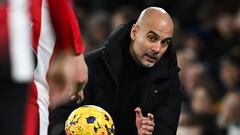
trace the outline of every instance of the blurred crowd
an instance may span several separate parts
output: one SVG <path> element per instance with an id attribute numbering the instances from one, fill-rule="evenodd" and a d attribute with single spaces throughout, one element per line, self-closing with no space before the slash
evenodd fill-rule
<path id="1" fill-rule="evenodd" d="M 85 45 L 86 53 L 101 47 L 106 40 L 111 31 L 118 26 L 128 21 L 137 17 L 143 8 L 151 6 L 158 6 L 164 8 L 173 17 L 175 25 L 175 33 L 173 39 L 173 43 L 177 51 L 178 63 L 181 69 L 180 74 L 182 85 L 183 102 L 177 135 L 240 135 L 240 0 L 180 0 L 118 0 L 90 0 L 86 1 L 80 0 L 74 0 L 73 5 L 78 18 L 81 31 Z"/>

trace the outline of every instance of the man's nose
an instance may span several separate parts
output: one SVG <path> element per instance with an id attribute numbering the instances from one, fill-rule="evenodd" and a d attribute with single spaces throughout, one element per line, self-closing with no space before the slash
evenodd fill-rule
<path id="1" fill-rule="evenodd" d="M 161 45 L 162 44 L 158 42 L 156 43 L 152 46 L 152 51 L 154 51 L 156 53 L 160 53 L 162 48 Z"/>

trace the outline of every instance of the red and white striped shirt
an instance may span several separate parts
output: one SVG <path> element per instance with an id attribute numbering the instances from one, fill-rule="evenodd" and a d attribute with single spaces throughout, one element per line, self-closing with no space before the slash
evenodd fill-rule
<path id="1" fill-rule="evenodd" d="M 31 23 L 33 34 L 33 47 L 37 55 L 38 63 L 35 71 L 33 84 L 29 95 L 30 95 L 27 103 L 26 122 L 24 129 L 25 129 L 24 135 L 33 135 L 37 134 L 42 135 L 47 135 L 49 121 L 48 120 L 49 114 L 48 110 L 49 104 L 49 92 L 48 85 L 46 80 L 46 76 L 49 66 L 51 57 L 53 56 L 54 52 L 58 50 L 63 51 L 71 49 L 75 50 L 75 54 L 80 54 L 84 52 L 82 41 L 78 24 L 76 17 L 68 1 L 69 0 L 30 0 L 30 9 Z"/>

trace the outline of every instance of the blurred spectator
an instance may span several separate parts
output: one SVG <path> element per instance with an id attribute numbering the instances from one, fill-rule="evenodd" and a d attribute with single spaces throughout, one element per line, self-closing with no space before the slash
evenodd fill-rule
<path id="1" fill-rule="evenodd" d="M 234 17 L 233 22 L 233 28 L 236 33 L 237 31 L 239 35 L 240 31 L 240 8 L 239 10 Z"/>
<path id="2" fill-rule="evenodd" d="M 124 23 L 137 17 L 138 14 L 136 9 L 134 7 L 126 6 L 124 7 L 122 7 L 116 10 L 114 14 L 113 13 L 111 22 L 112 26 L 112 30 L 113 29 Z"/>
<path id="3" fill-rule="evenodd" d="M 197 54 L 198 59 L 200 59 L 201 56 L 203 51 L 204 51 L 205 47 L 203 42 L 199 35 L 197 35 L 197 34 L 193 32 L 189 32 L 185 37 L 184 43 L 184 47 L 192 50 Z"/>
<path id="4" fill-rule="evenodd" d="M 173 44 L 177 51 L 181 49 L 183 49 L 183 48 L 184 38 L 183 40 L 184 35 L 182 33 L 182 28 L 179 24 L 179 20 L 175 18 L 174 19 L 175 23 L 174 32 L 174 37 L 172 41 Z"/>
<path id="5" fill-rule="evenodd" d="M 211 51 L 208 47 L 206 43 L 206 39 L 207 33 L 202 30 L 198 28 L 192 28 L 194 29 L 189 29 L 184 36 L 184 41 L 183 46 L 184 44 L 184 49 L 189 49 L 193 51 L 195 53 L 196 59 L 195 61 L 202 63 L 209 72 L 208 71 L 209 76 L 217 76 L 218 73 L 216 69 L 218 68 L 217 65 L 217 57 Z"/>
<path id="6" fill-rule="evenodd" d="M 209 80 L 206 78 L 209 78 L 207 74 L 206 69 L 201 63 L 192 63 L 185 67 L 184 72 L 180 75 L 182 75 L 181 78 L 183 80 L 181 80 L 184 91 L 183 91 L 185 95 L 185 102 L 189 103 L 189 98 L 192 96 L 194 88 L 199 85 L 200 85 L 202 81 L 207 80 Z"/>
<path id="7" fill-rule="evenodd" d="M 102 47 L 102 46 L 106 40 L 109 34 L 111 29 L 110 28 L 110 17 L 108 13 L 104 11 L 97 11 L 99 12 L 94 12 L 89 18 L 87 26 L 86 37 L 85 36 L 86 42 L 86 48 L 85 46 L 86 52 L 88 52 L 98 48 Z"/>
<path id="8" fill-rule="evenodd" d="M 199 4 L 199 10 L 196 11 L 196 16 L 198 23 L 197 25 L 204 31 L 210 32 L 208 31 L 211 30 L 214 26 L 214 22 L 217 11 L 217 7 L 218 7 L 215 1 L 212 0 L 212 1 L 205 0 L 200 6 Z M 207 1 L 207 5 L 206 3 Z"/>
<path id="9" fill-rule="evenodd" d="M 222 130 L 222 134 L 225 135 L 239 135 L 240 133 L 240 125 L 239 127 L 240 119 L 240 91 L 238 90 L 234 90 L 236 91 L 231 91 L 227 93 L 223 100 L 223 101 L 222 105 L 221 110 L 218 117 L 218 125 Z"/>
<path id="10" fill-rule="evenodd" d="M 192 126 L 188 125 L 190 126 L 179 126 L 178 128 L 177 135 L 203 135 L 202 130 L 203 130 L 201 126 L 199 125 L 190 125 Z"/>
<path id="11" fill-rule="evenodd" d="M 90 8 L 91 4 L 90 6 L 89 0 L 85 1 L 81 0 L 75 0 L 73 4 L 73 8 L 76 14 L 78 20 L 79 26 L 82 34 L 83 36 L 86 30 L 86 26 L 88 22 L 88 17 L 91 12 L 89 11 L 91 11 Z"/>
<path id="12" fill-rule="evenodd" d="M 196 58 L 196 54 L 193 50 L 189 49 L 182 49 L 178 51 L 177 50 L 177 54 L 178 64 L 181 69 L 180 74 L 180 78 L 182 81 L 186 78 L 185 77 L 186 68 L 190 65 L 196 61 L 197 57 Z"/>
<path id="13" fill-rule="evenodd" d="M 188 106 L 184 103 L 183 102 L 180 115 L 179 120 L 179 126 L 182 126 L 187 124 L 191 119 L 191 111 L 189 106 Z"/>
<path id="14" fill-rule="evenodd" d="M 215 27 L 211 34 L 209 38 L 210 38 L 207 45 L 209 46 L 211 50 L 216 56 L 220 56 L 224 54 L 225 52 L 230 50 L 230 49 L 234 44 L 235 40 L 233 39 L 235 38 L 232 25 L 233 19 L 233 15 L 230 13 L 226 11 L 222 11 L 217 14 L 214 25 Z"/>
<path id="15" fill-rule="evenodd" d="M 234 44 L 230 51 L 230 53 L 237 55 L 239 55 L 240 53 L 240 37 L 239 39 L 240 35 L 240 7 L 238 11 L 234 16 L 233 21 L 233 25 L 232 23 L 233 27 L 235 36 L 236 42 L 234 42 Z"/>
<path id="16" fill-rule="evenodd" d="M 212 86 L 210 85 L 213 85 L 209 83 L 208 85 L 201 85 L 196 87 L 193 91 L 191 99 L 191 108 L 193 112 L 193 113 L 200 114 L 207 114 L 212 115 L 218 111 L 216 107 L 215 108 L 215 104 L 217 104 L 217 93 L 216 89 Z"/>
<path id="17" fill-rule="evenodd" d="M 210 115 L 198 115 L 188 114 L 188 120 L 181 124 L 180 123 L 177 131 L 177 135 L 220 135 L 217 133 L 219 133 L 218 129 L 212 116 Z"/>
<path id="18" fill-rule="evenodd" d="M 225 90 L 235 89 L 240 87 L 240 60 L 238 56 L 228 55 L 226 55 L 222 57 L 220 61 L 220 71 L 219 75 L 223 86 Z"/>

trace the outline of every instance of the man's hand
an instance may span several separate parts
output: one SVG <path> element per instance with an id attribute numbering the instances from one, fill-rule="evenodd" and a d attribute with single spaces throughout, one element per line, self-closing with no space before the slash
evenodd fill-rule
<path id="1" fill-rule="evenodd" d="M 152 135 L 154 128 L 155 124 L 154 122 L 154 118 L 153 114 L 149 113 L 148 112 L 147 117 L 145 117 L 142 115 L 141 108 L 137 107 L 135 110 L 136 114 L 136 124 L 138 132 L 138 135 Z"/>

